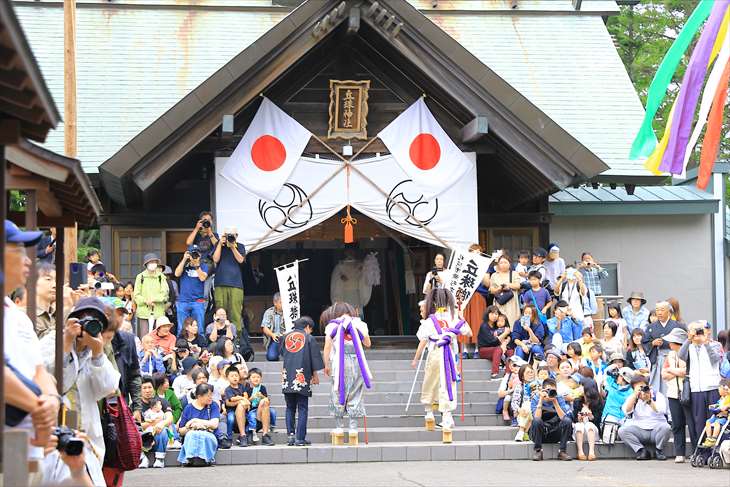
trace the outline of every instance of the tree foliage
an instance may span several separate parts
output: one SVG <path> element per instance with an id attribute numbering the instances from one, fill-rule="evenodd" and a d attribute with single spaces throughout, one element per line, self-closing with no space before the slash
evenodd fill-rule
<path id="1" fill-rule="evenodd" d="M 643 103 L 645 104 L 648 89 L 659 65 L 689 16 L 696 7 L 698 0 L 645 0 L 635 5 L 622 5 L 620 14 L 609 18 L 607 27 L 616 45 L 618 52 Z M 679 92 L 681 82 L 690 56 L 694 49 L 694 42 L 689 47 L 670 85 L 666 96 L 655 117 L 653 126 L 659 140 L 664 131 L 672 104 Z M 728 111 L 726 108 L 723 132 L 724 136 L 720 148 L 719 160 L 726 160 L 730 154 L 730 144 L 727 137 L 729 126 Z M 698 164 L 701 139 L 690 162 L 690 166 Z"/>

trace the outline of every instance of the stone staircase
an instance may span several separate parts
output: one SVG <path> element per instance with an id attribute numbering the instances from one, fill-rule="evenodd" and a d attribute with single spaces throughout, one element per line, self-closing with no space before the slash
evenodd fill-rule
<path id="1" fill-rule="evenodd" d="M 316 386 L 309 407 L 308 438 L 313 444 L 309 447 L 290 447 L 286 445 L 285 404 L 280 385 L 281 362 L 255 362 L 249 364 L 249 368 L 256 367 L 264 372 L 264 381 L 278 416 L 277 427 L 272 436 L 276 446 L 234 447 L 228 450 L 219 450 L 216 457 L 217 464 L 247 465 L 252 464 L 454 460 L 509 460 L 530 459 L 532 454 L 532 442 L 518 443 L 513 440 L 517 429 L 504 424 L 500 415 L 495 414 L 499 381 L 488 379 L 488 361 L 474 359 L 464 361 L 465 390 L 464 421 L 460 421 L 461 407 L 461 390 L 459 389 L 459 407 L 454 413 L 456 427 L 453 431 L 453 444 L 442 444 L 440 430 L 429 432 L 424 428 L 423 409 L 419 402 L 421 381 L 424 372 L 420 371 L 409 412 L 404 411 L 415 372 L 411 367 L 412 350 L 370 350 L 367 357 L 374 376 L 373 388 L 366 392 L 365 403 L 367 412 L 368 442 L 366 446 L 361 421 L 359 446 L 332 446 L 329 435 L 334 423 L 328 412 L 330 382 Z M 598 458 L 633 458 L 633 452 L 621 443 L 614 446 L 597 445 Z M 558 445 L 544 445 L 544 459 L 556 458 Z M 177 450 L 169 450 L 166 462 L 167 466 L 177 466 Z M 576 456 L 576 445 L 571 442 L 568 448 L 569 455 Z M 673 449 L 671 442 L 665 453 L 671 456 Z"/>

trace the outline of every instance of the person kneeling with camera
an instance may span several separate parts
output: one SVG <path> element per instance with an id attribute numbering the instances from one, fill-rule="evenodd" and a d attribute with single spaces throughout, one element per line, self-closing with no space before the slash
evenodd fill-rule
<path id="1" fill-rule="evenodd" d="M 80 432 L 72 430 L 65 426 L 55 427 L 45 450 L 45 456 L 42 462 L 44 485 L 67 485 L 83 487 L 106 486 L 102 472 L 101 464 L 91 446 L 88 436 Z"/>
<path id="2" fill-rule="evenodd" d="M 652 456 L 646 447 L 654 446 L 657 460 L 667 460 L 663 450 L 672 435 L 672 430 L 666 418 L 667 406 L 667 399 L 662 393 L 651 389 L 645 377 L 636 373 L 630 382 L 634 392 L 628 398 L 624 404 L 623 411 L 629 417 L 619 429 L 618 436 L 635 451 L 637 460 L 649 460 Z"/>
<path id="3" fill-rule="evenodd" d="M 87 297 L 79 300 L 67 319 L 63 333 L 63 390 L 66 424 L 73 429 L 85 431 L 94 452 L 103 460 L 105 453 L 105 446 L 98 402 L 116 392 L 120 381 L 120 375 L 103 352 L 104 343 L 102 335 L 110 325 L 105 304 L 97 297 Z M 45 336 L 40 342 L 46 367 L 52 372 L 55 364 L 55 331 Z"/>
<path id="4" fill-rule="evenodd" d="M 533 461 L 543 461 L 542 443 L 559 443 L 559 450 L 558 459 L 566 461 L 572 460 L 566 451 L 568 441 L 571 437 L 573 432 L 572 411 L 563 398 L 558 396 L 556 383 L 554 379 L 548 378 L 543 381 L 542 388 L 538 394 L 533 395 L 531 405 L 533 420 L 529 433 L 529 437 L 534 443 L 534 452 Z"/>

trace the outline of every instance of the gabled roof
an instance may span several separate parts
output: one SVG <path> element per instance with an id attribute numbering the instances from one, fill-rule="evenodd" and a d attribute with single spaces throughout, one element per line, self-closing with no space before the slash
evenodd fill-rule
<path id="1" fill-rule="evenodd" d="M 619 215 L 634 215 L 709 214 L 714 213 L 718 210 L 719 200 L 713 194 L 700 190 L 693 186 L 636 186 L 633 195 L 629 195 L 624 187 L 611 188 L 603 186 L 595 189 L 591 187 L 567 188 L 554 194 L 549 197 L 549 204 L 550 212 L 558 216 Z"/>
<path id="2" fill-rule="evenodd" d="M 11 3 L 3 0 L 0 4 L 0 118 L 8 118 L 20 121 L 21 136 L 40 142 L 44 142 L 50 129 L 56 127 L 60 120 L 59 114 L 23 32 L 13 10 Z"/>
<path id="3" fill-rule="evenodd" d="M 289 9 L 263 6 L 272 2 L 255 0 L 158 1 L 142 6 L 123 0 L 82 5 L 77 12 L 78 45 L 79 157 L 86 171 L 93 171 L 172 106 L 285 17 Z M 429 18 L 593 153 L 610 166 L 609 173 L 618 176 L 648 176 L 640 161 L 627 160 L 631 138 L 642 121 L 643 109 L 606 30 L 602 16 L 616 11 L 614 1 L 583 0 L 580 12 L 575 11 L 572 0 L 519 0 L 517 9 L 511 10 L 507 1 L 439 0 L 439 7 L 432 10 L 430 1 L 410 0 Z M 63 10 L 60 2 L 22 2 L 16 8 L 56 100 L 63 101 Z M 49 135 L 48 147 L 60 153 L 63 149 L 63 127 Z M 237 35 L 220 35 L 234 31 Z"/>

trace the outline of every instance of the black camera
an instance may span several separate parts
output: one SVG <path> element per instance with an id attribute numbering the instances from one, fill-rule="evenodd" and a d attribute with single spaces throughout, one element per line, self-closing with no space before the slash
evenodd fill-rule
<path id="1" fill-rule="evenodd" d="M 640 389 L 641 392 L 644 393 L 649 393 L 651 390 L 649 385 L 643 385 Z"/>
<path id="2" fill-rule="evenodd" d="M 556 389 L 548 389 L 547 394 L 548 398 L 552 399 L 556 398 L 558 394 Z"/>
<path id="3" fill-rule="evenodd" d="M 78 321 L 81 326 L 83 331 L 87 333 L 93 337 L 96 337 L 102 332 L 104 327 L 102 322 L 98 318 L 86 316 Z"/>
<path id="4" fill-rule="evenodd" d="M 211 223 L 209 220 L 205 219 L 201 220 L 201 222 L 202 228 L 206 228 L 206 229 L 211 227 Z"/>
<path id="5" fill-rule="evenodd" d="M 56 447 L 58 451 L 62 452 L 69 456 L 78 456 L 83 452 L 84 444 L 83 440 L 77 438 L 72 430 L 66 426 L 61 426 L 54 428 L 53 433 L 59 440 Z"/>
<path id="6" fill-rule="evenodd" d="M 695 335 L 701 336 L 699 335 L 704 335 L 704 329 L 702 328 L 695 330 Z"/>
<path id="7" fill-rule="evenodd" d="M 195 250 L 194 250 L 190 252 L 190 255 L 191 259 L 199 259 L 201 256 L 200 252 Z"/>
<path id="8" fill-rule="evenodd" d="M 141 437 L 142 443 L 142 447 L 143 451 L 151 451 L 154 446 L 155 442 L 155 438 L 152 432 L 147 431 L 147 432 L 142 433 Z"/>
<path id="9" fill-rule="evenodd" d="M 236 236 L 233 234 L 225 234 L 223 238 L 228 243 L 235 243 L 236 241 Z"/>

